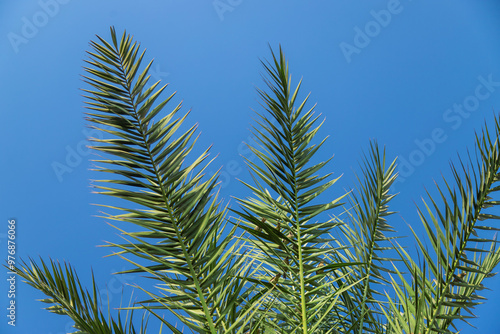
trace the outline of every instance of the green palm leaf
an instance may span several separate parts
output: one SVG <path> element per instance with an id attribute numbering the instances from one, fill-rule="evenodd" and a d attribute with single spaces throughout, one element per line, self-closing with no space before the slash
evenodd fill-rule
<path id="1" fill-rule="evenodd" d="M 419 214 L 430 241 L 430 248 L 425 246 L 423 241 L 413 232 L 423 256 L 421 265 L 417 264 L 408 253 L 401 249 L 401 256 L 411 275 L 411 282 L 403 275 L 399 274 L 400 284 L 396 278 L 392 283 L 398 294 L 399 303 L 393 304 L 392 314 L 398 314 L 394 326 L 408 331 L 426 333 L 436 332 L 443 333 L 452 333 L 457 330 L 457 319 L 466 322 L 475 317 L 473 310 L 475 306 L 484 302 L 484 297 L 480 297 L 480 291 L 484 288 L 482 283 L 485 278 L 493 276 L 493 270 L 500 262 L 500 250 L 497 246 L 496 233 L 500 228 L 493 223 L 500 218 L 491 212 L 500 202 L 494 198 L 500 187 L 500 155 L 499 150 L 500 126 L 496 119 L 493 139 L 486 126 L 481 136 L 476 136 L 477 159 L 470 158 L 470 168 L 460 162 L 460 169 L 452 165 L 452 171 L 455 181 L 454 188 L 445 180 L 445 189 L 437 187 L 441 199 L 441 203 L 429 195 L 430 203 L 424 201 L 425 210 L 419 209 Z"/>
<path id="2" fill-rule="evenodd" d="M 388 233 L 393 233 L 394 229 L 387 221 L 387 217 L 394 213 L 389 210 L 389 203 L 395 195 L 390 194 L 390 188 L 396 177 L 396 160 L 386 166 L 385 150 L 381 153 L 376 143 L 371 142 L 369 155 L 364 157 L 362 168 L 362 177 L 358 177 L 359 185 L 352 194 L 350 200 L 352 209 L 346 209 L 346 223 L 341 226 L 343 238 L 337 241 L 337 252 L 342 252 L 343 256 L 337 255 L 341 261 L 361 261 L 360 265 L 349 269 L 353 272 L 345 278 L 351 284 L 360 280 L 349 292 L 342 295 L 342 303 L 345 308 L 344 312 L 350 315 L 345 322 L 355 326 L 358 333 L 372 332 L 379 333 L 383 332 L 379 304 L 386 301 L 380 293 L 380 288 L 390 284 L 384 273 L 391 273 L 391 262 L 395 260 L 382 254 L 394 249 L 393 240 L 396 236 L 389 236 Z"/>
<path id="3" fill-rule="evenodd" d="M 342 197 L 322 204 L 315 199 L 335 183 L 337 179 L 326 181 L 332 174 L 318 175 L 328 161 L 312 165 L 310 160 L 325 141 L 315 144 L 311 143 L 321 125 L 315 125 L 319 116 L 314 116 L 313 109 L 305 110 L 306 100 L 297 102 L 300 86 L 300 82 L 293 91 L 284 54 L 280 48 L 279 58 L 272 52 L 272 63 L 263 63 L 268 79 L 264 79 L 271 93 L 258 89 L 266 115 L 259 115 L 258 127 L 254 127 L 254 132 L 258 145 L 250 148 L 259 159 L 261 164 L 246 160 L 254 176 L 255 185 L 245 184 L 253 191 L 255 198 L 239 199 L 241 210 L 236 211 L 241 218 L 243 228 L 254 237 L 247 240 L 255 246 L 252 255 L 258 258 L 263 267 L 259 275 L 248 280 L 262 286 L 265 291 L 273 291 L 274 296 L 271 300 L 280 300 L 271 309 L 279 327 L 289 332 L 312 333 L 318 328 L 325 316 L 335 304 L 336 294 L 326 295 L 319 293 L 322 289 L 335 283 L 325 275 L 338 267 L 353 265 L 349 263 L 326 263 L 328 249 L 322 249 L 317 245 L 328 240 L 323 238 L 337 223 L 330 219 L 320 222 L 314 220 L 317 216 L 339 205 Z"/>
<path id="4" fill-rule="evenodd" d="M 143 316 L 139 332 L 136 331 L 132 322 L 133 318 L 133 311 L 123 320 L 119 311 L 116 322 L 110 315 L 104 315 L 101 309 L 100 302 L 100 295 L 92 274 L 92 291 L 90 292 L 83 288 L 75 271 L 70 265 L 65 263 L 64 266 L 51 260 L 48 265 L 40 258 L 41 265 L 37 265 L 31 258 L 29 264 L 24 263 L 17 270 L 18 275 L 25 279 L 28 284 L 45 294 L 48 297 L 40 301 L 52 305 L 45 309 L 53 313 L 68 316 L 75 322 L 74 328 L 80 331 L 74 333 L 89 334 L 127 334 L 146 333 L 147 323 L 145 316 Z"/>
<path id="5" fill-rule="evenodd" d="M 203 175 L 207 166 L 208 150 L 193 159 L 190 154 L 196 141 L 194 137 L 196 125 L 181 133 L 186 116 L 178 116 L 181 105 L 177 105 L 168 114 L 163 111 L 175 94 L 160 102 L 160 96 L 167 85 L 160 87 L 158 81 L 146 89 L 149 79 L 148 72 L 152 61 L 140 72 L 144 54 L 130 36 L 124 33 L 120 41 L 112 27 L 111 32 L 112 43 L 98 37 L 99 42 L 93 42 L 85 80 L 93 88 L 87 91 L 88 120 L 110 136 L 109 138 L 95 139 L 93 148 L 105 155 L 95 162 L 101 165 L 97 170 L 112 175 L 113 179 L 98 180 L 95 187 L 99 193 L 133 202 L 134 207 L 103 206 L 120 212 L 107 215 L 107 219 L 131 223 L 144 229 L 138 232 L 123 232 L 127 242 L 123 244 L 109 244 L 120 249 L 116 254 L 128 260 L 135 268 L 123 273 L 145 272 L 158 282 L 158 293 L 147 291 L 151 298 L 142 302 L 140 308 L 171 310 L 183 323 L 196 332 L 213 333 L 245 324 L 245 317 L 238 317 L 238 304 L 243 283 L 238 278 L 242 270 L 246 270 L 242 259 L 234 258 L 235 245 L 226 252 L 231 240 L 225 231 L 227 207 L 221 205 L 216 193 L 217 174 L 207 179 Z M 126 255 L 132 255 L 138 260 L 131 260 Z M 165 322 L 172 331 L 176 330 Z M 234 234 L 234 227 L 228 234 Z"/>
<path id="6" fill-rule="evenodd" d="M 136 333 L 131 314 L 138 309 L 144 314 L 139 333 L 146 333 L 146 316 L 152 314 L 174 333 L 183 332 L 164 318 L 166 314 L 175 315 L 191 332 L 244 334 L 281 333 L 452 333 L 457 330 L 457 320 L 467 322 L 474 317 L 473 308 L 484 301 L 481 292 L 485 278 L 493 276 L 493 270 L 500 262 L 500 251 L 496 239 L 499 199 L 495 197 L 500 189 L 500 121 L 495 119 L 494 135 L 486 129 L 476 139 L 476 157 L 452 167 L 454 182 L 445 181 L 418 212 L 428 237 L 428 244 L 413 231 L 419 250 L 418 261 L 396 242 L 388 217 L 392 214 L 389 204 L 394 197 L 389 190 L 396 177 L 396 162 L 386 163 L 385 150 L 381 152 L 374 142 L 363 162 L 359 184 L 353 192 L 325 202 L 320 199 L 338 181 L 322 171 L 330 159 L 315 164 L 315 155 L 327 139 L 317 142 L 315 138 L 321 126 L 313 108 L 305 108 L 309 96 L 299 102 L 300 81 L 293 90 L 287 63 L 281 47 L 277 56 L 271 49 L 272 62 L 264 62 L 266 90 L 258 90 L 264 110 L 253 129 L 257 144 L 249 147 L 259 161 L 246 160 L 254 182 L 243 183 L 253 192 L 252 197 L 238 199 L 237 218 L 227 217 L 230 210 L 218 197 L 218 173 L 209 178 L 204 174 L 209 165 L 209 148 L 196 156 L 193 151 L 197 141 L 197 126 L 186 126 L 187 113 L 181 113 L 181 103 L 169 108 L 176 94 L 163 98 L 167 85 L 149 84 L 151 63 L 143 64 L 145 52 L 126 32 L 119 38 L 112 27 L 110 42 L 100 37 L 91 43 L 92 50 L 85 70 L 87 118 L 93 128 L 103 132 L 102 139 L 93 138 L 93 148 L 98 154 L 96 170 L 106 176 L 94 182 L 95 192 L 113 197 L 118 204 L 104 206 L 106 219 L 139 228 L 135 231 L 115 225 L 124 241 L 107 243 L 115 255 L 128 262 L 131 268 L 118 273 L 124 275 L 143 273 L 156 284 L 152 289 L 136 285 L 146 298 L 119 310 L 116 320 L 101 311 L 95 281 L 90 292 L 83 288 L 71 265 L 30 261 L 15 269 L 27 283 L 44 293 L 51 312 L 68 316 L 74 320 L 77 333 Z M 347 195 L 351 205 L 340 215 L 330 214 Z M 121 315 L 125 309 L 131 311 L 124 320 Z"/>

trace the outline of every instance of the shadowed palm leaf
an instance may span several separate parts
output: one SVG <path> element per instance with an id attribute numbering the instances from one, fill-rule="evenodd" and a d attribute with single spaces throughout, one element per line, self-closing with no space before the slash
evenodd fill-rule
<path id="1" fill-rule="evenodd" d="M 108 315 L 106 316 L 102 313 L 100 302 L 100 294 L 92 275 L 92 292 L 89 292 L 83 288 L 78 277 L 73 269 L 70 265 L 65 263 L 64 266 L 51 260 L 49 265 L 40 259 L 41 266 L 30 259 L 30 264 L 23 263 L 17 273 L 32 286 L 45 294 L 48 298 L 43 299 L 40 301 L 51 305 L 47 310 L 53 313 L 68 316 L 75 322 L 74 326 L 78 331 L 72 333 L 85 334 L 146 334 L 147 322 L 143 314 L 142 322 L 138 333 L 133 325 L 133 312 L 127 313 L 127 317 L 123 320 L 119 311 L 116 321 Z"/>
<path id="2" fill-rule="evenodd" d="M 358 178 L 359 185 L 350 197 L 351 209 L 346 209 L 344 216 L 345 223 L 340 226 L 343 238 L 336 240 L 338 261 L 358 261 L 362 263 L 350 269 L 350 274 L 345 272 L 346 281 L 349 285 L 359 282 L 350 290 L 341 295 L 342 304 L 345 309 L 343 313 L 348 315 L 344 327 L 345 332 L 367 333 L 371 332 L 378 333 L 383 332 L 379 303 L 385 301 L 385 296 L 380 293 L 380 287 L 390 284 L 383 273 L 390 273 L 391 263 L 394 259 L 384 257 L 382 253 L 389 251 L 394 248 L 390 241 L 397 237 L 386 235 L 395 231 L 385 218 L 394 213 L 389 210 L 389 202 L 396 196 L 390 194 L 390 188 L 396 178 L 396 160 L 386 166 L 385 151 L 381 153 L 376 143 L 372 142 L 370 148 L 369 155 L 364 157 L 362 168 L 362 178 Z"/>

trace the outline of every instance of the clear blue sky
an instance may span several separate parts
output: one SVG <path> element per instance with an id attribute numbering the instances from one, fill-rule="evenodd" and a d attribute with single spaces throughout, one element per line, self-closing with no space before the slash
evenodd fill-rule
<path id="1" fill-rule="evenodd" d="M 329 167 L 336 175 L 345 174 L 330 195 L 335 196 L 352 187 L 362 152 L 373 137 L 386 146 L 389 158 L 401 158 L 400 181 L 394 188 L 401 194 L 394 200 L 392 209 L 401 212 L 390 221 L 403 234 L 409 235 L 407 225 L 420 226 L 414 205 L 442 174 L 449 176 L 449 160 L 474 145 L 474 130 L 480 130 L 485 120 L 490 123 L 500 106 L 500 7 L 495 0 L 469 1 L 392 0 L 376 1 L 274 1 L 252 0 L 183 1 L 159 0 L 150 1 L 2 0 L 0 4 L 0 93 L 2 103 L 1 120 L 1 188 L 0 258 L 6 258 L 7 220 L 15 217 L 17 226 L 17 258 L 31 256 L 71 261 L 86 284 L 92 267 L 101 288 L 108 291 L 113 306 L 119 305 L 121 280 L 109 274 L 125 267 L 119 259 L 103 258 L 110 250 L 96 247 L 106 241 L 118 241 L 115 230 L 96 216 L 98 208 L 90 203 L 109 203 L 109 199 L 91 193 L 88 179 L 99 178 L 90 168 L 80 88 L 83 62 L 89 41 L 97 34 L 108 38 L 110 25 L 115 25 L 118 31 L 126 29 L 148 50 L 147 58 L 155 58 L 154 77 L 171 83 L 169 92 L 176 90 L 186 109 L 193 109 L 187 123 L 198 122 L 201 133 L 199 149 L 213 143 L 212 153 L 219 154 L 212 170 L 222 165 L 223 197 L 246 196 L 246 191 L 235 178 L 249 178 L 241 156 L 241 143 L 248 138 L 253 109 L 259 108 L 254 86 L 263 87 L 259 59 L 269 57 L 268 43 L 274 47 L 281 43 L 288 58 L 293 79 L 303 78 L 303 93 L 312 92 L 311 100 L 326 119 L 319 136 L 331 135 L 321 153 L 323 158 L 336 154 Z M 35 299 L 43 296 L 17 280 L 17 325 L 14 329 L 6 324 L 7 272 L 0 276 L 0 333 L 65 334 L 68 318 L 47 313 Z M 472 321 L 478 330 L 464 325 L 462 333 L 500 333 L 500 277 L 485 282 L 492 291 L 483 292 L 489 299 L 486 305 L 477 308 L 478 319 Z"/>

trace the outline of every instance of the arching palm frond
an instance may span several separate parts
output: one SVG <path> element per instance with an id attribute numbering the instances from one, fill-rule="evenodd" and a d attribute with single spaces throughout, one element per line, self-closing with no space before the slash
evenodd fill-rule
<path id="1" fill-rule="evenodd" d="M 144 312 L 139 331 L 136 330 L 133 324 L 133 310 L 127 313 L 126 318 L 122 319 L 121 313 L 124 311 L 118 311 L 117 321 L 108 314 L 103 314 L 101 305 L 100 294 L 95 282 L 93 275 L 92 278 L 92 288 L 91 292 L 83 288 L 75 271 L 69 264 L 65 263 L 64 266 L 52 260 L 47 264 L 40 258 L 40 266 L 30 259 L 29 264 L 23 263 L 17 271 L 18 275 L 25 279 L 27 283 L 45 294 L 48 297 L 40 301 L 52 305 L 46 308 L 50 312 L 70 317 L 75 323 L 73 327 L 78 330 L 76 333 L 81 334 L 145 334 L 147 329 L 147 320 Z"/>
<path id="2" fill-rule="evenodd" d="M 181 133 L 187 114 L 179 116 L 180 103 L 167 113 L 163 111 L 176 93 L 157 103 L 167 84 L 159 88 L 159 81 L 147 87 L 151 62 L 140 72 L 144 51 L 140 53 L 140 47 L 126 32 L 118 41 L 115 31 L 111 28 L 111 43 L 99 37 L 99 41 L 91 43 L 92 49 L 85 79 L 93 88 L 87 91 L 88 120 L 95 124 L 97 129 L 105 132 L 110 138 L 95 139 L 93 148 L 105 155 L 95 162 L 101 165 L 97 170 L 112 175 L 112 179 L 99 180 L 96 187 L 100 193 L 128 201 L 132 206 L 122 207 L 106 206 L 120 213 L 107 215 L 108 219 L 131 223 L 145 229 L 139 232 L 122 232 L 130 241 L 123 244 L 110 244 L 121 249 L 117 254 L 133 264 L 135 268 L 126 272 L 145 272 L 160 283 L 156 292 L 146 291 L 151 298 L 142 302 L 142 306 L 151 311 L 160 309 L 172 311 L 186 325 L 193 330 L 202 333 L 231 332 L 246 321 L 244 316 L 238 317 L 238 303 L 242 301 L 240 294 L 244 282 L 236 277 L 248 270 L 243 258 L 233 257 L 240 246 L 229 242 L 236 229 L 225 231 L 227 207 L 221 204 L 216 192 L 217 174 L 209 178 L 204 178 L 204 171 L 207 166 L 208 149 L 199 156 L 192 158 L 191 153 L 196 141 L 195 137 L 196 125 Z M 180 332 L 159 316 L 172 331 Z M 126 255 L 134 255 L 136 260 L 131 259 Z"/>
<path id="3" fill-rule="evenodd" d="M 457 329 L 457 320 L 468 322 L 469 318 L 474 318 L 473 307 L 485 301 L 479 292 L 484 289 L 483 280 L 494 275 L 493 270 L 500 262 L 500 249 L 497 245 L 496 232 L 500 230 L 498 223 L 499 216 L 494 213 L 494 208 L 498 213 L 500 182 L 500 152 L 499 148 L 500 134 L 499 120 L 495 120 L 494 136 L 490 133 L 486 127 L 481 136 L 476 136 L 477 159 L 469 159 L 471 166 L 467 168 L 461 161 L 459 169 L 452 164 L 455 186 L 445 180 L 445 191 L 441 186 L 437 188 L 441 198 L 441 204 L 429 194 L 429 202 L 424 201 L 425 210 L 419 209 L 419 215 L 430 241 L 430 249 L 426 247 L 424 241 L 414 232 L 422 257 L 420 264 L 415 261 L 402 249 L 401 255 L 411 276 L 411 280 L 401 274 L 394 278 L 393 283 L 398 299 L 387 312 L 388 318 L 395 333 L 454 333 Z"/>

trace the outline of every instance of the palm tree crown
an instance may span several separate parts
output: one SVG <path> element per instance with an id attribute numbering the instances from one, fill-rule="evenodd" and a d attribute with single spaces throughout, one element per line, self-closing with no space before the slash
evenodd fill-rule
<path id="1" fill-rule="evenodd" d="M 111 27 L 111 40 L 98 37 L 91 45 L 85 79 L 89 88 L 84 90 L 90 125 L 104 133 L 103 139 L 93 138 L 93 148 L 98 155 L 95 169 L 104 178 L 94 181 L 96 192 L 122 200 L 123 206 L 102 205 L 107 220 L 136 225 L 141 230 L 133 232 L 117 226 L 125 241 L 106 244 L 131 267 L 120 275 L 141 273 L 157 282 L 152 290 L 136 285 L 147 298 L 123 308 L 115 317 L 103 313 L 95 282 L 90 290 L 84 289 L 71 265 L 44 260 L 24 262 L 17 270 L 27 283 L 44 293 L 49 312 L 70 316 L 78 333 L 147 333 L 147 315 L 154 315 L 170 332 L 224 333 L 456 333 L 460 322 L 474 317 L 473 308 L 485 300 L 480 294 L 484 279 L 491 276 L 500 259 L 500 252 L 496 244 L 495 208 L 500 202 L 495 196 L 500 187 L 499 120 L 476 137 L 476 155 L 451 166 L 454 180 L 446 180 L 437 188 L 439 200 L 429 195 L 417 212 L 427 234 L 425 240 L 413 232 L 421 257 L 417 262 L 398 241 L 398 236 L 387 220 L 391 214 L 390 202 L 396 195 L 390 190 L 397 177 L 395 160 L 387 162 L 385 151 L 373 141 L 363 159 L 357 185 L 339 198 L 332 199 L 329 190 L 338 181 L 327 170 L 331 159 L 316 164 L 313 158 L 325 141 L 315 138 L 322 124 L 312 108 L 307 108 L 308 97 L 299 101 L 301 80 L 294 87 L 283 50 L 271 53 L 271 60 L 263 63 L 266 89 L 257 89 L 263 106 L 252 130 L 257 142 L 249 147 L 258 159 L 246 161 L 253 179 L 243 182 L 249 191 L 249 197 L 237 199 L 237 207 L 231 208 L 218 197 L 218 172 L 209 178 L 205 172 L 211 162 L 208 147 L 199 155 L 194 155 L 193 147 L 197 144 L 197 126 L 188 126 L 180 104 L 170 107 L 175 94 L 162 98 L 168 86 L 149 82 L 152 62 L 143 64 L 145 52 L 125 31 L 120 38 Z M 143 311 L 143 320 L 139 325 L 129 314 L 123 319 L 122 310 Z M 163 317 L 168 312 L 184 324 L 184 330 Z"/>

